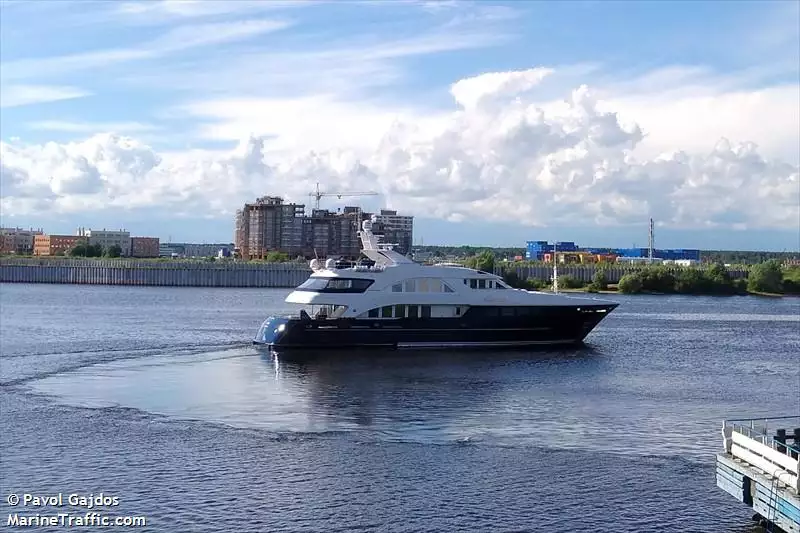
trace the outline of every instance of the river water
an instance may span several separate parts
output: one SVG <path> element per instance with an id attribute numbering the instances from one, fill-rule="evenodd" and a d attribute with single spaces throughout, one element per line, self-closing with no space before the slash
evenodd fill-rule
<path id="1" fill-rule="evenodd" d="M 255 532 L 408 531 L 520 532 L 525 531 L 754 531 L 748 508 L 714 486 L 714 454 L 720 450 L 722 419 L 800 413 L 800 300 L 748 297 L 614 296 L 622 304 L 589 335 L 586 348 L 523 352 L 447 352 L 335 353 L 298 362 L 275 359 L 248 344 L 266 314 L 285 309 L 286 290 L 4 284 L 0 286 L 0 517 L 4 526 L 10 512 L 44 514 L 46 510 L 6 504 L 8 494 L 107 494 L 120 498 L 110 514 L 144 516 L 148 524 L 134 531 L 251 531 Z"/>

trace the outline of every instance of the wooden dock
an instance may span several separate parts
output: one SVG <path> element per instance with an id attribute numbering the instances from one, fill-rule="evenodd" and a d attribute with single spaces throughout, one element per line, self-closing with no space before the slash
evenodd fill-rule
<path id="1" fill-rule="evenodd" d="M 724 452 L 716 456 L 716 482 L 717 486 L 744 504 L 750 506 L 756 514 L 754 518 L 764 521 L 768 532 L 800 533 L 800 416 L 763 419 L 728 420 L 723 423 Z"/>

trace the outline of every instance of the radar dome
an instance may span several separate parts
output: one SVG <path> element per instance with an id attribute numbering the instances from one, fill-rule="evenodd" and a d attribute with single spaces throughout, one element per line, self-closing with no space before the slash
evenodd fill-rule
<path id="1" fill-rule="evenodd" d="M 311 271 L 316 271 L 319 267 L 320 265 L 319 260 L 315 258 L 310 261 L 310 268 L 313 270 Z"/>
<path id="2" fill-rule="evenodd" d="M 325 263 L 325 267 L 328 269 L 333 269 L 335 265 L 336 261 L 332 258 L 328 258 Z"/>
<path id="3" fill-rule="evenodd" d="M 364 220 L 362 223 L 362 229 L 365 231 L 371 231 L 373 224 L 371 220 Z"/>

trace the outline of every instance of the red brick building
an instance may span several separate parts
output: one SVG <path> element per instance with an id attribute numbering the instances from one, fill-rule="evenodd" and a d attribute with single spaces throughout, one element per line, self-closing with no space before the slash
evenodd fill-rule
<path id="1" fill-rule="evenodd" d="M 160 245 L 159 238 L 147 237 L 130 237 L 131 245 L 131 256 L 138 258 L 155 258 L 159 257 L 159 247 Z"/>
<path id="2" fill-rule="evenodd" d="M 86 241 L 84 237 L 73 235 L 34 235 L 33 254 L 39 256 L 65 255 L 76 245 L 81 241 Z"/>

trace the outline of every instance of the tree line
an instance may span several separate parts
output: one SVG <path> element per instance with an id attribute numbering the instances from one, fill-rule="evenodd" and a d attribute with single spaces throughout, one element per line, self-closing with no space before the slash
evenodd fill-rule
<path id="1" fill-rule="evenodd" d="M 119 245 L 113 245 L 105 248 L 99 244 L 91 244 L 80 242 L 74 246 L 69 250 L 68 255 L 74 257 L 96 257 L 117 258 L 121 256 L 122 250 Z"/>
<path id="2" fill-rule="evenodd" d="M 646 293 L 716 295 L 729 295 L 755 293 L 784 294 L 800 294 L 800 267 L 789 267 L 783 268 L 780 261 L 774 259 L 752 266 L 746 279 L 732 280 L 724 265 L 716 263 L 705 269 L 686 268 L 676 274 L 660 266 L 648 267 L 633 273 L 627 274 L 619 280 L 618 291 L 629 294 Z"/>
<path id="3" fill-rule="evenodd" d="M 729 264 L 752 265 L 775 259 L 781 262 L 800 259 L 800 255 L 796 252 L 743 251 L 722 251 L 706 250 L 700 252 L 700 262 L 711 264 L 718 263 Z M 497 248 L 469 246 L 413 246 L 414 250 L 429 253 L 438 258 L 449 257 L 468 258 L 477 256 L 486 253 L 490 253 L 497 259 L 519 256 L 524 257 L 526 252 L 524 248 L 516 247 L 501 247 Z"/>

